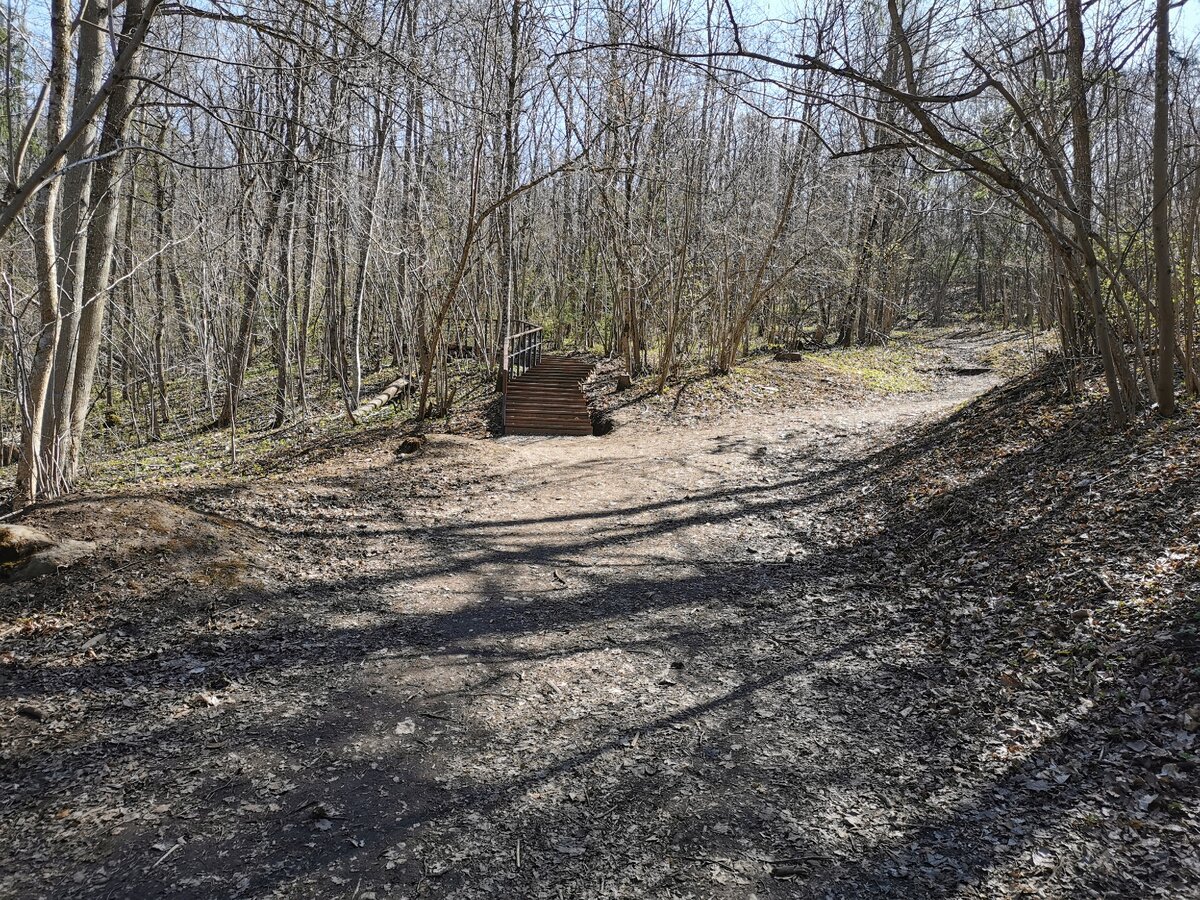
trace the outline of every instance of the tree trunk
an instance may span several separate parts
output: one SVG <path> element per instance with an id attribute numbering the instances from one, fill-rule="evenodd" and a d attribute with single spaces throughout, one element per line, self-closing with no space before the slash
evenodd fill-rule
<path id="1" fill-rule="evenodd" d="M 46 427 L 52 429 L 53 440 L 60 445 L 63 453 L 69 452 L 72 402 L 79 341 L 79 326 L 83 303 L 83 281 L 87 255 L 87 217 L 91 203 L 93 166 L 80 164 L 85 154 L 93 152 L 97 129 L 94 117 L 87 117 L 87 105 L 101 85 L 105 55 L 104 40 L 108 19 L 107 9 L 96 0 L 84 0 L 80 13 L 72 119 L 85 124 L 79 138 L 66 155 L 67 170 L 63 178 L 63 208 L 58 240 L 62 330 L 54 363 L 51 398 L 47 405 Z"/>
<path id="2" fill-rule="evenodd" d="M 1169 222 L 1169 193 L 1171 188 L 1168 169 L 1169 81 L 1169 0 L 1156 0 L 1156 42 L 1153 137 L 1152 142 L 1152 173 L 1153 187 L 1152 236 L 1154 249 L 1155 301 L 1159 343 L 1155 384 L 1159 415 L 1170 416 L 1175 412 L 1174 357 L 1177 342 Z"/>
<path id="3" fill-rule="evenodd" d="M 71 399 L 71 421 L 69 453 L 66 470 L 68 480 L 72 482 L 77 474 L 85 422 L 90 406 L 92 389 L 99 355 L 117 225 L 117 190 L 125 156 L 121 149 L 134 98 L 136 82 L 130 77 L 122 77 L 108 99 L 92 186 L 93 204 L 88 228 L 86 260 L 82 290 L 83 304 L 79 326 L 79 343 Z M 135 41 L 134 52 L 130 57 L 129 74 L 135 73 L 138 65 L 137 49 L 146 26 L 144 19 L 152 14 L 156 1 L 148 8 L 142 0 L 126 0 L 121 42 L 121 53 Z"/>
<path id="4" fill-rule="evenodd" d="M 59 299 L 59 263 L 55 231 L 62 182 L 58 176 L 63 164 L 61 160 L 51 169 L 49 184 L 44 188 L 34 221 L 34 250 L 38 279 L 39 334 L 28 383 L 22 444 L 23 454 L 18 470 L 15 505 L 30 503 L 55 490 L 56 452 L 52 431 L 45 442 L 44 417 L 61 327 Z M 52 0 L 50 14 L 51 52 L 46 134 L 47 145 L 53 146 L 63 139 L 67 131 L 67 94 L 69 87 L 70 27 L 71 9 L 67 0 Z"/>
<path id="5" fill-rule="evenodd" d="M 267 251 L 278 223 L 279 210 L 288 182 L 287 174 L 281 169 L 269 198 L 266 215 L 263 221 L 253 258 L 248 260 L 243 283 L 244 293 L 236 338 L 229 360 L 227 387 L 222 411 L 215 424 L 218 429 L 229 428 L 234 420 L 241 397 L 253 339 L 253 329 L 266 272 Z"/>
<path id="6" fill-rule="evenodd" d="M 1132 379 L 1128 366 L 1118 344 L 1113 340 L 1105 308 L 1093 236 L 1093 193 L 1092 144 L 1088 102 L 1088 91 L 1083 69 L 1085 43 L 1082 15 L 1082 0 L 1066 0 L 1068 46 L 1067 59 L 1068 75 L 1072 97 L 1071 117 L 1073 138 L 1074 207 L 1072 211 L 1075 240 L 1081 256 L 1074 280 L 1079 296 L 1089 305 L 1094 318 L 1093 324 L 1097 348 L 1101 356 L 1110 402 L 1110 416 L 1114 424 L 1124 424 L 1133 410 L 1135 397 L 1127 394 L 1126 386 Z"/>

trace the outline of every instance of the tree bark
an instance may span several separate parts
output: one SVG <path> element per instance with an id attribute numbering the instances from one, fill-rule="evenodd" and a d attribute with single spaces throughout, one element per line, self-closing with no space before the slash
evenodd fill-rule
<path id="1" fill-rule="evenodd" d="M 1079 294 L 1089 305 L 1094 318 L 1093 327 L 1111 403 L 1110 416 L 1115 425 L 1125 424 L 1132 410 L 1134 398 L 1127 394 L 1126 386 L 1133 377 L 1120 369 L 1128 369 L 1119 347 L 1113 339 L 1105 308 L 1093 236 L 1093 190 L 1092 145 L 1088 90 L 1083 69 L 1085 43 L 1081 0 L 1065 0 L 1068 42 L 1067 63 L 1072 102 L 1071 108 L 1074 190 L 1073 227 L 1081 265 L 1074 278 Z"/>
<path id="2" fill-rule="evenodd" d="M 1172 416 L 1175 410 L 1174 358 L 1177 341 L 1170 236 L 1170 184 L 1168 163 L 1169 139 L 1169 0 L 1156 0 L 1156 39 L 1153 136 L 1152 141 L 1152 179 L 1153 183 L 1152 236 L 1154 252 L 1155 302 L 1158 331 L 1158 350 L 1155 386 L 1159 416 Z"/>
<path id="3" fill-rule="evenodd" d="M 62 184 L 59 174 L 63 164 L 61 157 L 47 173 L 51 180 L 42 193 L 34 224 L 34 250 L 38 279 L 39 335 L 29 375 L 22 445 L 23 453 L 17 474 L 16 506 L 30 503 L 53 490 L 51 481 L 55 468 L 55 442 L 51 431 L 47 447 L 44 417 L 61 327 L 59 296 L 59 263 L 55 230 Z M 47 143 L 52 146 L 62 141 L 67 131 L 70 48 L 70 5 L 68 0 L 52 0 L 50 11 L 51 52 L 46 133 Z"/>
<path id="4" fill-rule="evenodd" d="M 91 396 L 100 349 L 118 219 L 118 186 L 126 159 L 121 148 L 134 99 L 136 82 L 129 76 L 137 71 L 141 42 L 159 0 L 126 0 L 118 57 L 126 60 L 124 74 L 117 80 L 109 94 L 99 146 L 99 160 L 94 164 L 91 218 L 88 228 L 86 260 L 82 288 L 83 302 L 79 325 L 79 342 L 71 398 L 70 442 L 66 471 L 68 482 L 73 483 L 77 474 L 86 418 L 91 404 Z"/>

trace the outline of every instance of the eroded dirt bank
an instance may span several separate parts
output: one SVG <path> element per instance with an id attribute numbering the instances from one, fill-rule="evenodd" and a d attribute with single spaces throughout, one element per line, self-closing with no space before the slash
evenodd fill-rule
<path id="1" fill-rule="evenodd" d="M 1103 581 L 1122 594 L 1124 574 L 1101 567 L 1087 594 L 1045 592 L 1049 553 L 1089 547 L 1088 524 L 1062 536 L 1048 523 L 1034 540 L 1008 519 L 1003 497 L 1052 468 L 1036 441 L 942 460 L 930 448 L 953 445 L 974 426 L 959 408 L 999 383 L 991 373 L 954 376 L 979 347 L 952 342 L 930 393 L 812 400 L 800 382 L 765 380 L 762 404 L 680 422 L 641 402 L 616 410 L 617 428 L 604 439 L 432 439 L 417 458 L 396 458 L 392 436 L 340 449 L 253 484 L 178 492 L 156 514 L 182 509 L 180 526 L 137 519 L 142 497 L 84 498 L 44 511 L 42 524 L 68 529 L 89 503 L 89 541 L 140 530 L 146 539 L 115 563 L 71 573 L 53 598 L 44 584 L 6 587 L 0 695 L 4 705 L 0 894 L 17 897 L 556 897 L 1195 896 L 1198 885 L 1194 699 L 1194 632 L 1173 627 L 1194 576 L 1194 558 L 1153 529 L 1186 522 L 1195 487 L 1166 478 L 1158 507 L 1108 511 L 1089 527 L 1119 531 L 1141 521 L 1145 554 L 1185 553 L 1146 592 L 1146 614 L 1123 624 L 1128 653 L 1107 623 Z M 1060 460 L 1068 478 L 1046 503 L 1112 502 L 1099 482 L 1086 485 Z"/>

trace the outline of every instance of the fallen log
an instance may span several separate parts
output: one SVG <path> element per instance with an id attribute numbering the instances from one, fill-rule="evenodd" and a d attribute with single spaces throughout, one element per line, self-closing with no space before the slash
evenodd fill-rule
<path id="1" fill-rule="evenodd" d="M 383 391 L 358 406 L 349 416 L 356 424 L 363 419 L 372 415 L 384 406 L 393 401 L 400 392 L 410 385 L 411 379 L 407 376 L 401 376 L 386 386 Z"/>
<path id="2" fill-rule="evenodd" d="M 42 575 L 55 573 L 91 555 L 95 550 L 95 544 L 76 540 L 58 540 L 37 529 L 20 525 L 0 524 L 0 582 L 22 581 Z"/>

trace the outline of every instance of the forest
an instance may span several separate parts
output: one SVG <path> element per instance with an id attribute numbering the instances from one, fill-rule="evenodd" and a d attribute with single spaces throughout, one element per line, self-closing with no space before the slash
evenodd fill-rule
<path id="1" fill-rule="evenodd" d="M 0 384 L 0 897 L 1200 897 L 1200 343 L 1200 7 L 1195 0 L 561 0 L 9 0 L 3 14 Z"/>
<path id="2" fill-rule="evenodd" d="M 66 0 L 40 12 L 11 13 L 5 29 L 5 208 L 0 216 L 7 312 L 2 373 L 8 456 L 19 461 L 17 504 L 70 492 L 100 431 L 123 425 L 120 441 L 149 442 L 183 428 L 282 425 L 334 400 L 352 417 L 372 377 L 384 369 L 412 378 L 419 418 L 445 411 L 463 351 L 493 369 L 510 321 L 538 321 L 559 345 L 623 356 L 631 375 L 654 374 L 660 384 L 691 361 L 722 373 L 758 344 L 881 344 L 902 320 L 942 324 L 955 314 L 1056 332 L 1064 357 L 1084 367 L 1100 360 L 1114 423 L 1152 404 L 1169 416 L 1177 390 L 1197 391 L 1195 250 L 1200 193 L 1196 75 L 1189 35 L 1171 40 L 1172 4 L 1009 5 L 848 3 L 766 12 L 723 5 L 368 4 L 318 6 L 305 2 L 205 8 L 152 2 L 74 7 Z M 238 417 L 247 393 L 264 395 L 260 410 Z"/>

